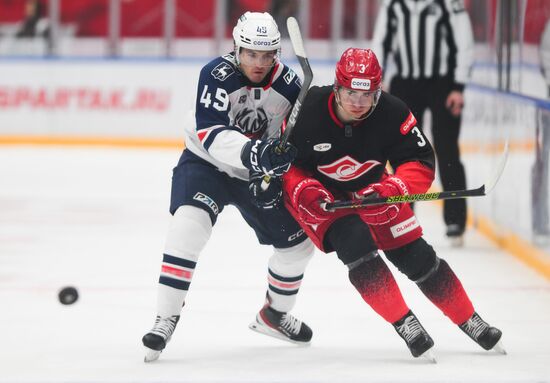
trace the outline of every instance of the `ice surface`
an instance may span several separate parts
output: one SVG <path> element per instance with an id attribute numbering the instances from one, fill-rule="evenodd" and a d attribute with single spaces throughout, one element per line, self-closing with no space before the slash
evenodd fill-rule
<path id="1" fill-rule="evenodd" d="M 311 347 L 302 348 L 254 333 L 246 327 L 263 304 L 269 248 L 256 244 L 254 236 L 234 208 L 225 209 L 198 264 L 185 309 L 172 341 L 156 363 L 144 364 L 141 337 L 151 327 L 155 314 L 156 284 L 167 225 L 171 170 L 180 154 L 172 150 L 75 149 L 31 147 L 0 147 L 0 327 L 1 331 L 0 382 L 422 382 L 550 382 L 550 283 L 506 253 L 501 252 L 474 231 L 467 232 L 465 249 L 451 249 L 446 242 L 438 205 L 418 202 L 417 210 L 427 239 L 456 270 L 482 318 L 503 329 L 507 357 L 482 350 L 427 301 L 414 284 L 398 274 L 398 281 L 408 302 L 435 340 L 436 365 L 412 358 L 399 336 L 361 300 L 347 279 L 347 272 L 334 255 L 316 254 L 306 273 L 294 314 L 308 323 L 315 331 Z M 57 291 L 66 284 L 78 287 L 81 299 L 73 306 L 62 306 L 57 300 Z"/>

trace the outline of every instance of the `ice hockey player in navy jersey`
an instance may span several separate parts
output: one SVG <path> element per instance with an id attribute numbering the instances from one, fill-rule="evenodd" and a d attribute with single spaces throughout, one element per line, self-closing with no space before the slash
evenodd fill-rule
<path id="1" fill-rule="evenodd" d="M 433 181 L 435 167 L 433 150 L 409 109 L 401 100 L 381 90 L 382 71 L 375 55 L 371 50 L 349 48 L 344 52 L 336 66 L 334 86 L 312 87 L 308 92 L 290 140 L 298 150 L 298 154 L 289 171 L 282 176 L 286 206 L 320 250 L 327 252 L 335 251 L 338 257 L 349 268 L 349 279 L 365 301 L 383 318 L 393 325 L 398 334 L 404 339 L 414 358 L 423 355 L 433 359 L 430 350 L 435 343 L 405 302 L 394 277 L 377 250 L 383 250 L 387 259 L 419 287 L 429 300 L 485 350 L 503 350 L 498 343 L 502 334 L 500 330 L 487 324 L 476 312 L 460 281 L 446 261 L 438 257 L 435 251 L 422 237 L 422 228 L 408 203 L 373 205 L 357 209 L 342 209 L 326 211 L 324 203 L 340 199 L 360 199 L 375 195 L 386 197 L 426 192 Z M 388 161 L 394 173 L 385 171 Z"/>
<path id="2" fill-rule="evenodd" d="M 293 308 L 306 265 L 313 254 L 314 246 L 294 219 L 284 208 L 276 208 L 282 193 L 279 177 L 288 170 L 297 150 L 289 144 L 281 150 L 276 150 L 283 122 L 296 99 L 301 87 L 301 82 L 294 72 L 280 61 L 281 43 L 277 25 L 269 13 L 246 12 L 238 21 L 233 31 L 235 51 L 215 59 L 203 67 L 199 77 L 195 110 L 184 124 L 186 148 L 173 172 L 170 211 L 172 218 L 165 245 L 158 287 L 157 315 L 153 328 L 142 339 L 146 352 L 145 361 L 149 362 L 157 359 L 171 337 L 178 322 L 200 253 L 208 241 L 218 216 L 228 204 L 236 206 L 245 221 L 255 232 L 259 243 L 273 246 L 274 251 L 268 262 L 268 285 L 266 302 L 251 326 L 254 330 L 299 344 L 309 343 L 313 333 L 307 325 L 288 313 Z M 252 201 L 248 187 L 266 175 L 273 177 L 269 187 Z M 220 254 L 220 256 L 238 256 L 234 254 Z"/>

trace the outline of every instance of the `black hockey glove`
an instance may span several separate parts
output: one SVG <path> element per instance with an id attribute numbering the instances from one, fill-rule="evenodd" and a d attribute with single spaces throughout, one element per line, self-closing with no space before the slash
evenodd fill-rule
<path id="1" fill-rule="evenodd" d="M 262 190 L 262 183 L 264 179 L 264 173 L 251 172 L 249 182 L 249 193 L 253 204 L 258 207 L 264 209 L 270 209 L 278 207 L 282 199 L 282 182 L 280 178 L 271 178 L 266 190 Z"/>
<path id="2" fill-rule="evenodd" d="M 282 150 L 278 148 L 280 140 L 264 141 L 258 140 L 252 141 L 251 139 L 243 148 L 241 154 L 241 159 L 244 166 L 255 173 L 262 173 L 263 175 L 279 177 L 289 170 L 291 163 L 297 155 L 297 149 L 288 142 Z"/>

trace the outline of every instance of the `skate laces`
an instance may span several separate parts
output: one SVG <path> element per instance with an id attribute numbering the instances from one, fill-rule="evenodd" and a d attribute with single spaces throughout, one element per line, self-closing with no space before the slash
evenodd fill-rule
<path id="1" fill-rule="evenodd" d="M 397 326 L 398 333 L 399 332 L 408 344 L 419 335 L 423 332 L 422 326 L 421 326 L 419 321 L 415 317 L 411 315 L 404 320 L 403 324 Z"/>
<path id="2" fill-rule="evenodd" d="M 489 326 L 486 322 L 481 319 L 477 314 L 474 314 L 466 323 L 462 325 L 462 327 L 466 333 L 467 333 L 473 338 L 477 340 L 484 332 Z"/>
<path id="3" fill-rule="evenodd" d="M 163 318 L 156 316 L 155 323 L 151 332 L 160 336 L 167 340 L 171 336 L 174 331 L 179 318 L 178 316 L 174 316 Z"/>
<path id="4" fill-rule="evenodd" d="M 288 314 L 283 314 L 281 318 L 280 325 L 283 328 L 287 331 L 292 333 L 294 334 L 298 334 L 300 330 L 302 325 L 301 321 L 293 317 L 292 315 Z"/>

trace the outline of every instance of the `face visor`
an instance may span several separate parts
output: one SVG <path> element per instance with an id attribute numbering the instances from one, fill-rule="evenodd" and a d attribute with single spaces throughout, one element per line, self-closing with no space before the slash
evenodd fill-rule
<path id="1" fill-rule="evenodd" d="M 271 68 L 279 59 L 278 50 L 268 51 L 264 51 L 252 50 L 244 48 L 240 48 L 238 54 L 239 58 L 238 62 L 243 65 L 250 67 L 267 67 Z"/>
<path id="2" fill-rule="evenodd" d="M 376 106 L 380 97 L 381 93 L 381 88 L 372 91 L 368 91 L 356 90 L 338 86 L 336 93 L 339 103 L 346 107 L 353 108 L 365 108 L 365 109 Z"/>

